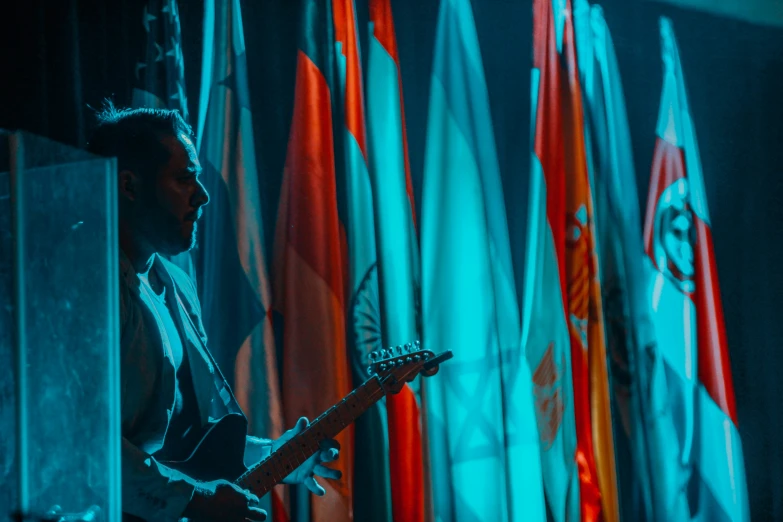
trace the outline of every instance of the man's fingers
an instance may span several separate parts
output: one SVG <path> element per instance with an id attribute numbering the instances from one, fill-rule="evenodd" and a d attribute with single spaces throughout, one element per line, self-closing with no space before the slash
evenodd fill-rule
<path id="1" fill-rule="evenodd" d="M 335 449 L 339 451 L 340 449 L 340 445 L 338 441 L 334 439 L 326 439 L 319 442 L 319 446 L 321 450 Z"/>
<path id="2" fill-rule="evenodd" d="M 252 507 L 248 507 L 248 511 L 245 515 L 245 520 L 251 522 L 262 522 L 266 520 L 267 516 L 266 512 L 261 509 Z"/>
<path id="3" fill-rule="evenodd" d="M 323 496 L 326 492 L 324 488 L 315 480 L 313 476 L 309 476 L 303 482 L 306 487 L 314 494 L 318 496 Z"/>
<path id="4" fill-rule="evenodd" d="M 328 439 L 321 441 L 319 445 L 321 450 L 319 457 L 322 462 L 330 462 L 336 460 L 339 455 L 340 445 L 336 440 L 332 439 Z"/>
<path id="5" fill-rule="evenodd" d="M 326 450 L 322 450 L 319 455 L 320 462 L 331 462 L 337 459 L 339 455 L 339 451 L 333 448 Z"/>
<path id="6" fill-rule="evenodd" d="M 285 442 L 291 439 L 305 429 L 309 423 L 307 417 L 300 417 L 294 427 L 289 430 L 285 432 L 277 439 L 273 445 L 273 450 L 281 446 Z"/>
<path id="7" fill-rule="evenodd" d="M 325 478 L 334 480 L 342 478 L 342 472 L 339 470 L 333 469 L 319 464 L 315 466 L 313 470 L 315 474 Z"/>
<path id="8" fill-rule="evenodd" d="M 309 423 L 309 421 L 307 417 L 300 417 L 292 430 L 296 434 L 300 433 L 302 431 L 306 428 Z"/>
<path id="9" fill-rule="evenodd" d="M 246 490 L 243 491 L 247 499 L 247 501 L 250 506 L 254 506 L 258 505 L 260 501 L 258 497 L 252 493 Z"/>

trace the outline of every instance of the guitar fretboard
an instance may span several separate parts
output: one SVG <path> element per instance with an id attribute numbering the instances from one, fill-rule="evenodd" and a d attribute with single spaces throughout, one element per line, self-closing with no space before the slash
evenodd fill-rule
<path id="1" fill-rule="evenodd" d="M 309 458 L 321 449 L 320 441 L 333 438 L 385 395 L 379 377 L 373 376 L 309 424 L 307 428 L 283 445 L 261 462 L 251 468 L 235 482 L 260 497 L 269 491 Z"/>

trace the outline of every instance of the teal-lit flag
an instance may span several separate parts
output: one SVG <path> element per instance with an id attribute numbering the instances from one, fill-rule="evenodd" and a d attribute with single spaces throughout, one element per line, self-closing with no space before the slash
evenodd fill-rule
<path id="1" fill-rule="evenodd" d="M 672 412 L 669 405 L 666 379 L 653 328 L 647 296 L 647 282 L 649 275 L 644 262 L 644 253 L 634 165 L 623 90 L 610 33 L 599 6 L 589 6 L 585 0 L 575 2 L 575 18 L 581 37 L 577 40 L 589 119 L 590 152 L 593 168 L 596 204 L 600 211 L 597 215 L 596 226 L 600 237 L 603 301 L 612 376 L 612 403 L 622 517 L 636 520 L 688 520 L 690 516 L 683 486 L 687 480 L 679 464 Z"/>
<path id="2" fill-rule="evenodd" d="M 394 346 L 410 343 L 419 338 L 420 300 L 418 243 L 415 227 L 415 209 L 408 157 L 400 68 L 390 0 L 370 0 L 370 35 L 368 48 L 367 97 L 368 153 L 374 200 L 378 278 L 381 299 L 382 337 L 385 345 Z M 393 515 L 394 519 L 409 522 L 424 522 L 425 490 L 421 409 L 416 393 L 418 379 L 386 399 L 389 437 L 389 461 Z"/>
<path id="3" fill-rule="evenodd" d="M 482 61 L 469 0 L 442 0 L 440 7 L 430 92 L 421 225 L 422 303 L 424 346 L 435 351 L 451 349 L 455 357 L 441 366 L 440 373 L 425 382 L 435 515 L 442 522 L 476 521 L 545 520 L 539 448 L 533 409 L 531 374 L 520 346 L 519 309 L 515 292 L 504 203 Z"/>
<path id="4" fill-rule="evenodd" d="M 203 170 L 202 181 L 212 197 L 203 215 L 203 248 L 199 249 L 200 296 L 205 326 L 216 361 L 231 385 L 238 401 L 248 418 L 250 434 L 274 439 L 281 434 L 283 427 L 277 360 L 271 317 L 271 291 L 264 245 L 262 201 L 257 171 L 248 83 L 243 25 L 239 0 L 207 0 L 205 4 L 201 99 L 197 140 L 200 160 Z M 261 499 L 263 508 L 278 521 L 283 509 L 283 486 L 278 486 L 272 493 Z"/>
<path id="5" fill-rule="evenodd" d="M 369 353 L 382 348 L 382 323 L 376 251 L 375 211 L 368 162 L 367 136 L 365 122 L 362 68 L 354 0 L 332 0 L 337 78 L 335 97 L 335 119 L 342 128 L 336 129 L 335 137 L 337 164 L 337 176 L 342 178 L 342 203 L 345 210 L 344 222 L 348 248 L 349 281 L 346 340 L 350 355 L 354 387 L 368 379 Z M 357 520 L 392 521 L 392 506 L 389 465 L 389 445 L 387 425 L 386 400 L 382 399 L 357 419 L 355 425 L 354 516 Z"/>
<path id="6" fill-rule="evenodd" d="M 680 56 L 671 21 L 662 17 L 660 25 L 664 79 L 656 132 L 657 136 L 650 181 L 644 235 L 648 266 L 653 270 L 649 285 L 649 302 L 657 343 L 657 351 L 666 381 L 666 396 L 659 399 L 671 406 L 675 430 L 668 433 L 668 441 L 676 448 L 678 472 L 674 485 L 686 495 L 693 520 L 704 522 L 742 522 L 750 520 L 742 446 L 737 426 L 737 415 L 713 244 L 713 239 L 694 121 L 690 111 Z M 655 519 L 669 518 L 669 512 L 662 514 L 655 512 Z"/>
<path id="7" fill-rule="evenodd" d="M 562 43 L 565 19 L 556 17 L 551 0 L 535 0 L 533 20 L 533 67 L 531 73 L 531 157 L 521 337 L 525 355 L 533 373 L 535 410 L 540 442 L 544 488 L 548 507 L 554 522 L 579 521 L 581 513 L 579 478 L 576 459 L 577 444 L 570 336 L 567 321 L 565 240 L 566 188 L 565 150 L 562 103 L 566 87 L 558 45 Z"/>

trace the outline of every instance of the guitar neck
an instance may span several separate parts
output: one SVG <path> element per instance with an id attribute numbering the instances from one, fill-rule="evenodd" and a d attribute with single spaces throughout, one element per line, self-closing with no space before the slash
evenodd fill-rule
<path id="1" fill-rule="evenodd" d="M 333 438 L 385 395 L 382 385 L 377 376 L 373 376 L 309 424 L 307 428 L 291 439 L 236 480 L 237 484 L 260 497 L 269 491 L 309 458 L 320 450 L 320 441 Z"/>

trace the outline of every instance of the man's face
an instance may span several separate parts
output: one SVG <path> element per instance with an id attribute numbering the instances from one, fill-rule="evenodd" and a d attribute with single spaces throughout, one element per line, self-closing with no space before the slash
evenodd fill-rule
<path id="1" fill-rule="evenodd" d="M 194 247 L 196 242 L 197 221 L 201 214 L 201 207 L 208 203 L 210 197 L 199 180 L 201 169 L 193 144 L 189 138 L 183 134 L 178 136 L 165 136 L 160 142 L 170 151 L 170 160 L 159 171 L 155 180 L 145 183 L 145 188 L 139 198 L 138 223 L 141 232 L 157 253 L 167 255 L 175 255 L 186 251 Z"/>

